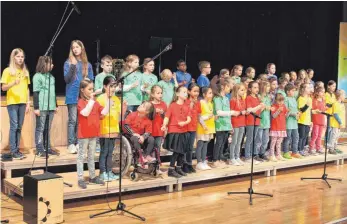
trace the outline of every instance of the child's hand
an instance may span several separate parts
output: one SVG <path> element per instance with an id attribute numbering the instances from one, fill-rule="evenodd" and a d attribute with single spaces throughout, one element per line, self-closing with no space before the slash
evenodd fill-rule
<path id="1" fill-rule="evenodd" d="M 178 125 L 181 127 L 185 126 L 186 124 L 186 122 L 182 121 L 177 123 L 179 124 Z"/>
<path id="2" fill-rule="evenodd" d="M 144 83 L 143 87 L 146 89 L 150 84 L 148 83 Z"/>
<path id="3" fill-rule="evenodd" d="M 210 114 L 208 119 L 209 119 L 216 117 L 212 114 Z"/>
<path id="4" fill-rule="evenodd" d="M 216 115 L 214 115 L 214 120 L 217 120 L 219 117 Z"/>
<path id="5" fill-rule="evenodd" d="M 134 133 L 133 136 L 135 136 L 139 138 L 140 138 L 140 135 L 136 133 Z"/>
<path id="6" fill-rule="evenodd" d="M 240 111 L 235 111 L 235 116 L 239 116 L 240 115 Z"/>
<path id="7" fill-rule="evenodd" d="M 275 111 L 275 107 L 270 107 L 270 111 L 274 112 Z"/>
<path id="8" fill-rule="evenodd" d="M 139 84 L 139 82 L 137 81 L 131 85 L 131 88 L 134 88 L 138 86 Z"/>
<path id="9" fill-rule="evenodd" d="M 194 102 L 192 100 L 190 103 L 190 107 L 192 110 L 194 106 Z"/>
<path id="10" fill-rule="evenodd" d="M 18 85 L 20 83 L 20 79 L 16 79 L 14 82 L 14 85 Z"/>
<path id="11" fill-rule="evenodd" d="M 284 108 L 282 107 L 283 106 L 279 107 L 278 111 L 281 112 L 282 112 Z"/>
<path id="12" fill-rule="evenodd" d="M 165 132 L 167 129 L 167 127 L 163 125 L 161 128 L 161 130 Z"/>
<path id="13" fill-rule="evenodd" d="M 142 136 L 140 136 L 138 141 L 141 145 L 144 141 L 144 137 Z"/>
<path id="14" fill-rule="evenodd" d="M 176 73 L 174 71 L 173 75 L 173 79 L 176 79 Z"/>
<path id="15" fill-rule="evenodd" d="M 205 125 L 204 124 L 203 129 L 206 131 L 208 131 L 208 127 Z"/>
<path id="16" fill-rule="evenodd" d="M 242 113 L 240 114 L 245 115 L 246 113 L 246 111 L 244 110 L 240 112 Z"/>
<path id="17" fill-rule="evenodd" d="M 70 59 L 71 64 L 76 65 L 78 63 L 75 57 L 73 56 L 71 56 Z"/>
<path id="18" fill-rule="evenodd" d="M 40 110 L 34 110 L 34 114 L 37 116 L 40 116 Z"/>

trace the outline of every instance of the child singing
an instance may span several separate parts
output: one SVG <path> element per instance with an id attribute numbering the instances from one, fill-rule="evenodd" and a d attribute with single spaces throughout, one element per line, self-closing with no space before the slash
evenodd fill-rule
<path id="1" fill-rule="evenodd" d="M 162 147 L 173 152 L 173 155 L 171 156 L 170 165 L 168 172 L 168 176 L 179 178 L 188 175 L 182 171 L 182 167 L 187 147 L 186 147 L 189 143 L 189 139 L 187 131 L 187 126 L 191 120 L 190 110 L 187 104 L 184 103 L 188 96 L 187 87 L 181 86 L 176 89 L 174 101 L 171 103 L 165 116 L 162 128 L 162 131 L 166 131 L 168 126 L 168 133 L 166 137 L 164 143 Z"/>
<path id="2" fill-rule="evenodd" d="M 24 120 L 25 113 L 28 113 L 30 108 L 30 92 L 28 86 L 30 82 L 29 72 L 24 61 L 25 57 L 23 49 L 17 48 L 12 50 L 10 57 L 9 67 L 4 70 L 1 77 L 2 91 L 7 91 L 6 101 L 10 122 L 9 141 L 11 154 L 13 159 L 18 160 L 22 159 L 26 157 L 19 150 L 21 135 L 21 131 Z"/>
<path id="3" fill-rule="evenodd" d="M 152 74 L 155 68 L 155 65 L 154 60 L 153 62 L 151 58 L 145 58 L 144 61 L 143 73 L 142 80 L 142 84 L 141 89 L 143 92 L 143 100 L 145 101 L 149 100 L 151 93 L 151 87 L 158 83 L 158 79 L 156 75 Z"/>
<path id="4" fill-rule="evenodd" d="M 163 91 L 163 100 L 166 104 L 168 106 L 170 105 L 173 99 L 175 90 L 178 86 L 177 80 L 175 76 L 174 77 L 172 73 L 169 69 L 165 69 L 161 72 L 160 76 L 162 80 L 158 82 L 158 84 L 157 85 L 161 87 Z M 173 79 L 175 84 L 174 84 L 169 80 Z"/>
<path id="5" fill-rule="evenodd" d="M 79 144 L 77 160 L 77 164 L 78 186 L 83 189 L 88 188 L 84 180 L 83 176 L 84 156 L 87 150 L 88 159 L 89 181 L 90 183 L 99 184 L 104 184 L 104 182 L 96 176 L 95 171 L 95 164 L 94 157 L 96 145 L 96 139 L 100 133 L 100 120 L 108 113 L 109 109 L 109 105 L 106 105 L 104 109 L 98 102 L 94 100 L 94 93 L 93 82 L 85 79 L 81 81 L 80 88 L 80 98 L 77 105 L 78 119 L 78 140 Z"/>
<path id="6" fill-rule="evenodd" d="M 234 111 L 241 113 L 237 116 L 233 116 L 231 119 L 232 124 L 233 128 L 233 132 L 232 141 L 230 145 L 230 165 L 241 166 L 239 165 L 244 165 L 243 161 L 240 158 L 240 154 L 241 144 L 245 130 L 246 122 L 246 104 L 244 99 L 243 98 L 246 92 L 246 88 L 244 84 L 243 83 L 239 83 L 234 86 L 233 90 L 233 94 L 232 98 L 230 102 L 230 109 Z"/>
<path id="7" fill-rule="evenodd" d="M 213 111 L 213 105 L 212 101 L 213 99 L 213 95 L 212 88 L 208 87 L 203 87 L 201 93 L 202 91 L 203 98 L 200 102 L 200 111 L 199 120 L 197 128 L 197 143 L 196 154 L 198 165 L 197 163 L 196 169 L 201 170 L 210 170 L 211 168 L 207 163 L 206 157 L 207 155 L 207 147 L 215 132 L 215 123 Z"/>
<path id="8" fill-rule="evenodd" d="M 311 90 L 310 86 L 307 84 L 301 84 L 299 91 L 299 95 L 300 95 L 297 101 L 300 114 L 298 121 L 299 137 L 299 142 L 298 149 L 301 156 L 306 156 L 309 155 L 305 152 L 304 147 L 307 140 L 310 129 L 311 122 L 311 118 L 312 100 L 309 96 L 309 94 Z"/>
<path id="9" fill-rule="evenodd" d="M 271 138 L 270 151 L 270 161 L 277 162 L 275 161 L 282 160 L 286 160 L 282 157 L 281 152 L 281 145 L 284 138 L 287 137 L 286 130 L 286 116 L 288 111 L 284 103 L 284 99 L 285 99 L 283 95 L 279 93 L 277 93 L 275 99 L 275 104 L 272 105 L 271 118 L 272 116 L 271 123 L 270 134 Z M 276 147 L 276 154 L 275 152 L 275 146 Z"/>
<path id="10" fill-rule="evenodd" d="M 189 97 L 185 102 L 188 106 L 190 110 L 191 116 L 191 121 L 188 125 L 187 128 L 188 138 L 189 140 L 185 156 L 185 160 L 183 166 L 183 172 L 188 173 L 194 173 L 196 172 L 192 165 L 193 149 L 196 136 L 197 127 L 198 123 L 198 117 L 201 112 L 200 104 L 199 103 L 198 98 L 200 91 L 200 90 L 199 86 L 195 83 L 191 83 L 188 87 L 188 91 Z"/>
<path id="11" fill-rule="evenodd" d="M 50 135 L 49 135 L 53 118 L 58 109 L 56 101 L 55 84 L 55 80 L 54 76 L 50 73 L 53 68 L 53 64 L 52 59 L 48 56 L 40 56 L 36 68 L 36 73 L 33 78 L 33 90 L 34 112 L 36 116 L 35 142 L 36 146 L 36 156 L 41 157 L 45 157 L 45 151 L 47 150 L 49 155 L 57 155 L 59 154 L 51 149 L 50 139 Z M 46 135 L 48 139 L 48 142 L 46 142 Z M 46 145 L 48 146 L 48 149 L 45 149 Z M 48 122 L 46 121 L 48 116 Z"/>
<path id="12" fill-rule="evenodd" d="M 346 124 L 345 117 L 346 113 L 344 104 L 343 102 L 345 98 L 345 94 L 344 90 L 337 90 L 336 93 L 336 102 L 334 102 L 332 108 L 332 112 L 333 116 L 330 119 L 331 134 L 330 139 L 328 142 L 328 147 L 330 155 L 331 154 L 344 153 L 336 148 L 341 128 L 345 128 Z"/>
<path id="13" fill-rule="evenodd" d="M 93 70 L 91 65 L 88 60 L 85 48 L 82 42 L 78 40 L 73 40 L 71 43 L 69 56 L 68 60 L 64 64 L 64 79 L 66 83 L 66 95 L 65 102 L 68 108 L 68 152 L 72 154 L 78 153 L 77 152 L 78 147 L 77 142 L 77 106 L 80 84 L 80 82 L 86 78 L 90 80 L 94 80 Z"/>

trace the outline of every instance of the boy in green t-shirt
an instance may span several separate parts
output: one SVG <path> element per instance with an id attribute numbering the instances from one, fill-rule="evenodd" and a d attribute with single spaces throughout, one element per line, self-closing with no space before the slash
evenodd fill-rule
<path id="1" fill-rule="evenodd" d="M 94 92 L 96 96 L 99 96 L 101 93 L 102 95 L 103 84 L 104 78 L 108 76 L 113 76 L 112 71 L 112 57 L 108 55 L 105 55 L 101 60 L 101 67 L 103 70 L 102 72 L 97 75 L 95 79 Z"/>

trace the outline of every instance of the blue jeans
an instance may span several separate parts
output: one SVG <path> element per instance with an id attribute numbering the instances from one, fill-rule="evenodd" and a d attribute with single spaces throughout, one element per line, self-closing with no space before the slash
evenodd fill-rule
<path id="1" fill-rule="evenodd" d="M 299 138 L 298 149 L 300 152 L 304 150 L 304 147 L 306 143 L 309 133 L 310 129 L 310 126 L 308 125 L 298 124 Z"/>
<path id="2" fill-rule="evenodd" d="M 77 104 L 69 104 L 67 105 L 68 109 L 68 146 L 72 144 L 77 144 Z"/>
<path id="3" fill-rule="evenodd" d="M 299 134 L 298 129 L 287 129 L 287 136 L 284 140 L 283 148 L 283 152 L 285 153 L 289 152 L 289 146 L 291 143 L 291 150 L 294 154 L 298 152 Z"/>
<path id="4" fill-rule="evenodd" d="M 99 163 L 100 173 L 102 173 L 112 171 L 112 158 L 113 152 L 115 145 L 116 138 L 100 138 L 100 143 L 101 149 L 99 159 Z"/>
<path id="5" fill-rule="evenodd" d="M 8 105 L 7 108 L 9 116 L 10 122 L 10 130 L 9 137 L 10 149 L 11 153 L 15 153 L 15 152 L 19 151 L 20 142 L 21 134 L 21 130 L 23 125 L 25 114 L 26 104 L 15 104 L 11 105 Z"/>
<path id="6" fill-rule="evenodd" d="M 259 128 L 257 134 L 255 138 L 255 149 L 254 154 L 255 156 L 260 155 L 264 155 L 266 151 L 269 141 L 269 129 L 267 129 Z"/>
<path id="7" fill-rule="evenodd" d="M 35 141 L 37 152 L 44 152 L 47 145 L 47 138 L 48 140 L 48 151 L 52 150 L 51 149 L 50 135 L 49 135 L 51 128 L 52 121 L 54 116 L 54 111 L 40 111 L 40 116 L 36 116 Z M 47 116 L 49 120 L 48 121 L 47 123 Z"/>
<path id="8" fill-rule="evenodd" d="M 253 138 L 258 135 L 257 134 L 259 127 L 257 126 L 246 126 L 246 135 L 245 152 L 245 157 L 246 159 L 250 159 L 251 157 L 251 148 L 253 148 L 254 152 L 255 145 L 253 145 Z"/>

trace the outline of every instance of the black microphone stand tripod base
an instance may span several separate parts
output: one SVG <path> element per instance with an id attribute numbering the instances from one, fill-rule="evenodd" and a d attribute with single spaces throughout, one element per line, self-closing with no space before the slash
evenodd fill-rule
<path id="1" fill-rule="evenodd" d="M 333 116 L 327 113 L 321 113 L 327 116 L 327 127 L 325 135 L 325 151 L 324 168 L 323 175 L 320 177 L 302 177 L 301 180 L 321 180 L 325 181 L 327 185 L 331 188 L 331 186 L 328 181 L 329 180 L 338 181 L 342 181 L 342 179 L 338 178 L 328 178 L 328 174 L 326 172 L 327 155 L 328 147 L 328 130 L 330 126 L 330 117 Z"/>
<path id="2" fill-rule="evenodd" d="M 258 195 L 272 197 L 274 196 L 271 194 L 260 193 L 254 192 L 253 187 L 253 180 L 254 162 L 254 146 L 255 134 L 255 130 L 254 130 L 253 130 L 253 134 L 252 149 L 251 168 L 250 186 L 247 192 L 228 192 L 228 195 L 235 194 L 249 194 L 249 204 L 252 205 L 253 205 L 253 200 L 252 195 Z M 251 114 L 254 118 L 254 129 L 255 129 L 255 126 L 256 119 L 258 116 L 252 113 Z"/>

